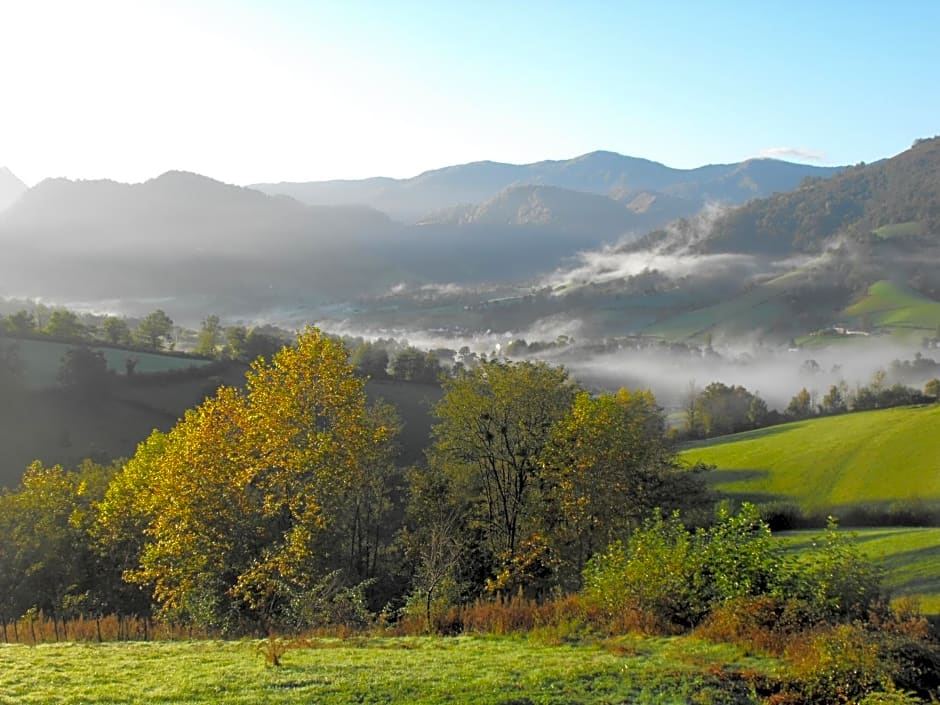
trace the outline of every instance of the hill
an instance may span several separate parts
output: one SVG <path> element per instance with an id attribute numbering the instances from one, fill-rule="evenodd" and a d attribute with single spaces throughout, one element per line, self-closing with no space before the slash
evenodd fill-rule
<path id="1" fill-rule="evenodd" d="M 861 241 L 904 239 L 924 240 L 936 245 L 940 234 L 940 138 L 918 140 L 912 148 L 894 157 L 868 165 L 856 165 L 826 180 L 810 179 L 803 182 L 798 189 L 756 200 L 730 212 L 716 223 L 709 236 L 699 243 L 698 250 L 705 252 L 739 252 L 781 254 L 797 252 L 820 252 L 838 235 Z"/>
<path id="2" fill-rule="evenodd" d="M 168 431 L 187 410 L 199 404 L 221 384 L 240 386 L 244 382 L 245 364 L 230 362 L 208 364 L 197 359 L 103 348 L 110 367 L 117 372 L 108 389 L 86 394 L 59 387 L 56 377 L 62 354 L 71 346 L 56 342 L 17 340 L 23 365 L 24 388 L 3 388 L 0 409 L 0 488 L 15 485 L 29 463 L 38 458 L 47 464 L 59 463 L 70 468 L 89 456 L 104 461 L 131 455 L 154 428 Z M 369 401 L 382 400 L 396 406 L 403 425 L 398 441 L 400 462 L 404 465 L 420 462 L 429 439 L 432 406 L 441 398 L 441 390 L 436 386 L 387 380 L 367 382 L 366 391 Z M 126 356 L 137 358 L 137 374 L 130 378 L 122 374 Z"/>
<path id="3" fill-rule="evenodd" d="M 923 407 L 906 407 L 848 414 L 785 424 L 720 438 L 691 446 L 681 456 L 691 462 L 700 461 L 718 466 L 711 479 L 717 489 L 737 498 L 758 501 L 788 500 L 798 503 L 805 511 L 817 513 L 840 511 L 864 505 L 883 509 L 896 502 L 922 503 L 927 507 L 940 508 L 940 433 L 940 404 Z"/>
<path id="4" fill-rule="evenodd" d="M 484 203 L 512 185 L 542 185 L 595 194 L 657 192 L 701 204 L 707 201 L 739 203 L 775 192 L 794 188 L 807 176 L 825 178 L 838 172 L 840 168 L 816 167 L 766 159 L 756 159 L 734 164 L 710 165 L 688 170 L 670 168 L 660 163 L 607 151 L 597 151 L 567 160 L 549 160 L 521 165 L 484 161 L 436 169 L 408 179 L 368 179 L 360 181 L 291 182 L 256 184 L 252 187 L 271 194 L 284 194 L 310 204 L 366 204 L 405 222 L 412 222 L 427 214 L 461 205 Z"/>
<path id="5" fill-rule="evenodd" d="M 0 211 L 3 211 L 17 201 L 27 190 L 27 186 L 11 172 L 8 168 L 0 166 Z"/>

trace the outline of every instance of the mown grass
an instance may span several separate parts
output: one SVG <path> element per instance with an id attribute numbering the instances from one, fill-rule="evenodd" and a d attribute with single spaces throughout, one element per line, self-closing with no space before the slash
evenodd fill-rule
<path id="1" fill-rule="evenodd" d="M 724 437 L 698 444 L 683 451 L 682 458 L 692 462 L 701 461 L 718 467 L 712 478 L 715 489 L 741 498 L 759 501 L 782 499 L 794 501 L 807 511 L 831 511 L 865 504 L 885 507 L 893 502 L 915 500 L 928 503 L 940 502 L 940 405 L 869 411 L 795 422 Z"/>
<path id="2" fill-rule="evenodd" d="M 857 320 L 867 318 L 873 326 L 892 329 L 935 332 L 940 324 L 940 303 L 897 283 L 886 280 L 882 280 L 870 286 L 867 295 L 845 310 L 844 314 Z"/>
<path id="3" fill-rule="evenodd" d="M 773 659 L 750 657 L 739 647 L 709 643 L 686 637 L 669 639 L 629 637 L 607 642 L 569 646 L 544 645 L 529 639 L 466 637 L 452 638 L 380 638 L 316 641 L 315 646 L 287 651 L 279 668 L 267 666 L 259 653 L 259 643 L 214 641 L 89 644 L 48 644 L 37 646 L 0 646 L 0 704 L 94 703 L 111 705 L 137 703 L 246 705 L 250 703 L 316 703 L 327 705 L 354 703 L 485 703 L 489 704 L 651 702 L 675 703 L 698 702 L 729 703 L 758 702 L 740 673 L 773 674 L 779 665 Z"/>
<path id="4" fill-rule="evenodd" d="M 62 359 L 68 350 L 79 345 L 51 341 L 6 339 L 4 343 L 17 345 L 19 357 L 23 365 L 23 383 L 30 388 L 38 388 L 55 386 Z M 93 346 L 92 349 L 102 351 L 110 369 L 121 374 L 125 373 L 125 362 L 129 357 L 138 360 L 135 371 L 142 374 L 195 367 L 206 365 L 209 361 L 192 358 L 180 357 L 112 348 Z"/>
<path id="5" fill-rule="evenodd" d="M 911 596 L 919 598 L 921 609 L 924 614 L 940 614 L 940 528 L 904 528 L 873 528 L 853 530 L 849 532 L 865 557 L 885 568 L 885 583 L 894 597 Z M 775 535 L 794 552 L 807 551 L 812 548 L 813 540 L 819 536 L 819 531 L 785 531 Z"/>

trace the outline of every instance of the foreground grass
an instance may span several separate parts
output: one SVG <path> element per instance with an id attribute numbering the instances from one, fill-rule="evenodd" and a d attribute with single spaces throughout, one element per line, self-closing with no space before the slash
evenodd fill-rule
<path id="1" fill-rule="evenodd" d="M 940 615 L 940 528 L 873 528 L 853 530 L 849 532 L 865 557 L 885 568 L 885 584 L 895 597 L 912 596 L 919 598 L 922 612 L 929 615 Z M 776 535 L 796 552 L 810 549 L 819 531 L 786 531 Z"/>
<path id="2" fill-rule="evenodd" d="M 682 455 L 688 461 L 701 461 L 718 466 L 713 478 L 716 489 L 738 497 L 757 501 L 792 500 L 808 511 L 836 511 L 841 507 L 865 504 L 885 506 L 893 502 L 914 500 L 927 503 L 940 502 L 940 404 L 922 407 L 907 407 L 848 414 L 785 424 L 720 438 L 688 448 Z"/>
<path id="3" fill-rule="evenodd" d="M 458 638 L 381 638 L 317 641 L 315 647 L 287 651 L 280 668 L 266 667 L 257 642 L 228 642 L 224 641 L 0 646 L 0 702 L 4 705 L 36 703 L 189 703 L 247 704 L 252 703 L 500 703 L 600 703 L 621 702 L 684 703 L 688 702 L 743 703 L 758 702 L 741 674 L 774 674 L 776 661 L 746 656 L 739 648 L 690 639 L 626 638 L 594 645 L 543 645 L 528 639 L 462 637 Z"/>

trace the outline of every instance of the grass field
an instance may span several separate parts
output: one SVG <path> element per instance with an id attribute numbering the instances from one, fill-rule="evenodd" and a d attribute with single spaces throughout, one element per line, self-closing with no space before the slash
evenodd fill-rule
<path id="1" fill-rule="evenodd" d="M 0 646 L 0 701 L 3 705 L 105 703 L 113 705 L 135 703 L 247 705 L 257 703 L 316 703 L 324 705 L 355 703 L 482 703 L 502 705 L 641 702 L 672 703 L 755 703 L 743 681 L 729 676 L 736 672 L 772 672 L 776 667 L 774 660 L 745 657 L 739 648 L 688 639 L 625 638 L 601 644 L 547 646 L 528 639 L 456 637 L 452 638 L 380 638 L 318 641 L 317 647 L 287 651 L 280 668 L 266 667 L 257 642 L 225 642 L 221 641 Z"/>
<path id="2" fill-rule="evenodd" d="M 922 612 L 933 615 L 940 614 L 940 528 L 905 528 L 878 528 L 854 530 L 850 532 L 866 557 L 885 568 L 885 583 L 894 596 L 915 596 L 920 599 Z M 809 549 L 814 538 L 819 535 L 819 531 L 794 531 L 777 534 L 793 551 Z"/>
<path id="3" fill-rule="evenodd" d="M 867 295 L 845 310 L 844 314 L 857 320 L 867 318 L 872 326 L 897 330 L 933 334 L 940 325 L 940 303 L 906 287 L 890 281 L 882 280 L 870 286 Z"/>
<path id="4" fill-rule="evenodd" d="M 5 345 L 14 344 L 18 347 L 19 358 L 23 364 L 23 381 L 27 387 L 34 389 L 55 386 L 62 359 L 67 350 L 77 345 L 50 341 L 2 339 Z M 124 350 L 111 348 L 93 347 L 92 349 L 102 351 L 110 369 L 121 374 L 125 373 L 125 361 L 129 358 L 135 358 L 138 362 L 135 371 L 142 374 L 207 365 L 208 361 L 198 359 Z"/>
<path id="5" fill-rule="evenodd" d="M 922 231 L 920 223 L 916 221 L 910 221 L 908 222 L 900 223 L 882 226 L 872 231 L 875 236 L 881 239 L 916 237 L 920 235 Z"/>
<path id="6" fill-rule="evenodd" d="M 704 462 L 718 466 L 711 479 L 717 489 L 741 499 L 755 501 L 792 500 L 808 511 L 836 511 L 840 508 L 862 505 L 886 506 L 894 502 L 916 500 L 931 504 L 940 502 L 940 404 L 921 407 L 907 407 L 848 414 L 785 424 L 720 438 L 689 447 L 681 453 L 684 460 Z"/>

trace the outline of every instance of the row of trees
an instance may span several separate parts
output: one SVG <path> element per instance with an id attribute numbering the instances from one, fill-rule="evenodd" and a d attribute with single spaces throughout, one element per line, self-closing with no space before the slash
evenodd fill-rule
<path id="1" fill-rule="evenodd" d="M 18 488 L 0 494 L 0 622 L 39 608 L 49 615 L 145 614 L 156 607 L 162 616 L 236 632 L 305 625 L 333 617 L 355 618 L 367 598 L 370 607 L 429 608 L 432 602 L 469 600 L 486 592 L 541 595 L 556 589 L 577 589 L 587 560 L 612 541 L 625 538 L 655 507 L 697 509 L 709 503 L 700 475 L 680 467 L 666 439 L 664 416 L 649 391 L 590 396 L 559 369 L 540 363 L 486 362 L 445 381 L 427 464 L 413 469 L 396 466 L 394 438 L 399 424 L 392 408 L 368 405 L 343 345 L 310 329 L 290 347 L 251 365 L 244 390 L 224 387 L 166 433 L 154 432 L 120 468 L 87 464 L 74 471 L 33 465 Z"/>
<path id="2" fill-rule="evenodd" d="M 107 316 L 100 318 L 89 316 L 83 317 L 68 309 L 48 309 L 44 307 L 40 316 L 24 308 L 7 316 L 0 316 L 0 333 L 16 337 L 26 337 L 43 336 L 61 340 L 84 343 L 97 342 L 123 346 L 135 346 L 154 351 L 173 345 L 174 321 L 162 310 L 158 309 L 141 319 L 133 328 L 126 318 Z"/>
<path id="3" fill-rule="evenodd" d="M 869 385 L 859 385 L 853 390 L 844 382 L 831 386 L 822 397 L 804 387 L 793 396 L 783 413 L 770 408 L 760 396 L 739 385 L 729 385 L 719 382 L 712 383 L 700 390 L 692 383 L 689 388 L 683 413 L 682 435 L 694 438 L 719 436 L 812 417 L 940 401 L 940 379 L 928 380 L 922 391 L 900 384 L 887 385 L 885 372 L 878 370 Z"/>

